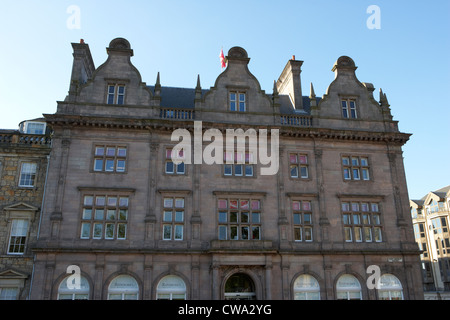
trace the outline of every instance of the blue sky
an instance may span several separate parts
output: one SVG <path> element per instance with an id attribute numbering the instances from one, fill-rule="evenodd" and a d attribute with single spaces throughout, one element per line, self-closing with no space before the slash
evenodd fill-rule
<path id="1" fill-rule="evenodd" d="M 247 0 L 209 1 L 112 1 L 63 1 L 1 0 L 0 31 L 2 42 L 0 53 L 0 105 L 2 112 L 0 128 L 16 128 L 20 121 L 56 112 L 56 101 L 63 100 L 68 90 L 72 59 L 71 42 L 78 42 L 82 38 L 89 44 L 96 68 L 106 60 L 106 47 L 113 38 L 123 37 L 129 40 L 135 54 L 132 60 L 147 84 L 154 84 L 158 71 L 164 86 L 194 87 L 199 73 L 203 89 L 211 87 L 221 71 L 218 55 L 222 46 L 225 53 L 233 46 L 240 46 L 246 49 L 251 60 L 248 68 L 255 75 L 266 92 L 271 93 L 273 84 L 292 55 L 304 62 L 302 69 L 302 87 L 304 94 L 309 94 L 309 83 L 313 82 L 316 94 L 321 97 L 335 77 L 331 69 L 338 56 L 349 55 L 358 67 L 357 76 L 360 81 L 374 83 L 377 101 L 379 87 L 386 93 L 395 119 L 399 121 L 400 131 L 414 134 L 403 149 L 409 193 L 412 199 L 420 198 L 428 192 L 450 184 L 449 160 L 450 156 L 450 104 L 444 95 L 450 90 L 450 0 L 419 1 L 349 0 L 284 1 Z M 366 23 L 372 14 L 366 12 L 370 4 L 380 7 L 380 29 L 369 29 Z M 67 20 L 72 21 L 73 12 L 66 12 L 72 4 L 80 9 L 80 29 L 68 29 Z"/>

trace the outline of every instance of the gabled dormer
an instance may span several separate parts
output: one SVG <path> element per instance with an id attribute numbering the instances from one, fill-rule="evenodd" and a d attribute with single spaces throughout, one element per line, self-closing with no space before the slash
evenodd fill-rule
<path id="1" fill-rule="evenodd" d="M 227 57 L 227 67 L 217 78 L 214 85 L 202 99 L 200 103 L 196 103 L 196 113 L 201 111 L 201 119 L 207 121 L 213 121 L 218 120 L 228 122 L 262 124 L 273 123 L 273 114 L 274 110 L 271 100 L 261 88 L 260 83 L 253 74 L 249 71 L 248 66 L 250 59 L 246 51 L 240 47 L 234 47 L 229 50 Z"/>
<path id="2" fill-rule="evenodd" d="M 329 86 L 324 96 L 317 106 L 311 109 L 311 114 L 315 119 L 315 124 L 322 127 L 341 129 L 352 129 L 378 131 L 398 131 L 396 123 L 392 119 L 387 101 L 386 95 L 381 92 L 381 101 L 377 102 L 373 96 L 374 86 L 370 83 L 363 83 L 359 81 L 356 75 L 356 66 L 353 60 L 347 56 L 341 56 L 334 65 L 332 70 L 335 74 L 335 79 Z"/>
<path id="3" fill-rule="evenodd" d="M 133 54 L 130 44 L 125 38 L 116 38 L 111 41 L 107 50 L 108 57 L 105 62 L 92 72 L 92 75 L 83 77 L 84 69 L 82 61 L 91 61 L 90 54 L 87 44 L 81 44 L 74 46 L 75 52 L 82 52 L 86 57 L 82 59 L 79 57 L 82 53 L 74 54 L 74 64 L 72 74 L 72 83 L 78 83 L 77 91 L 71 85 L 71 90 L 68 97 L 64 103 L 59 103 L 58 112 L 63 113 L 70 113 L 84 115 L 124 115 L 149 116 L 149 111 L 140 112 L 136 110 L 131 111 L 126 109 L 126 107 L 142 107 L 154 105 L 153 96 L 152 92 L 142 80 L 141 76 L 138 70 L 131 62 L 131 58 Z M 85 82 L 74 79 L 78 74 Z M 68 105 L 68 102 L 77 103 L 76 107 L 72 105 Z"/>

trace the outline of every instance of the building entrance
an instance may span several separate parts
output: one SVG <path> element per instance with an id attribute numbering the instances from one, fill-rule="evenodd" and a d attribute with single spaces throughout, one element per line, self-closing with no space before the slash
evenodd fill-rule
<path id="1" fill-rule="evenodd" d="M 225 290 L 224 294 L 225 300 L 256 300 L 256 296 L 255 287 L 253 281 L 247 274 L 241 273 L 237 273 L 231 276 L 230 276 L 225 285 Z"/>

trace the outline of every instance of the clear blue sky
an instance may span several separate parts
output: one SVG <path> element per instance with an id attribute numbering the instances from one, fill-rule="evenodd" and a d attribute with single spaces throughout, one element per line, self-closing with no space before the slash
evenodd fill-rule
<path id="1" fill-rule="evenodd" d="M 86 1 L 82 0 L 64 1 L 11 1 L 1 0 L 0 23 L 1 44 L 0 55 L 0 105 L 2 112 L 0 128 L 17 128 L 18 122 L 56 112 L 56 101 L 64 99 L 68 90 L 72 59 L 71 42 L 78 42 L 82 38 L 89 44 L 96 67 L 106 60 L 106 47 L 113 38 L 123 37 L 129 40 L 136 56 L 131 59 L 147 84 L 154 84 L 158 70 L 164 86 L 195 87 L 197 75 L 200 73 L 202 88 L 210 88 L 221 71 L 218 55 L 222 46 L 225 53 L 233 46 L 241 46 L 246 49 L 251 59 L 249 69 L 258 79 L 263 89 L 271 94 L 273 84 L 292 55 L 304 61 L 302 74 L 303 92 L 309 95 L 309 83 L 313 82 L 317 96 L 322 96 L 334 78 L 331 68 L 339 56 L 346 55 L 352 57 L 358 67 L 357 76 L 360 81 L 374 83 L 377 101 L 380 86 L 387 95 L 394 119 L 399 121 L 400 131 L 414 134 L 403 149 L 410 198 L 420 198 L 428 192 L 450 184 L 449 162 L 450 156 L 450 104 L 445 96 L 450 90 L 450 0 L 421 1 L 349 0 L 283 1 L 250 0 L 206 1 L 136 1 Z M 380 7 L 380 29 L 369 29 L 365 23 L 372 14 L 365 12 L 371 4 Z M 73 4 L 80 9 L 80 29 L 71 29 L 66 26 L 73 14 L 66 11 Z"/>

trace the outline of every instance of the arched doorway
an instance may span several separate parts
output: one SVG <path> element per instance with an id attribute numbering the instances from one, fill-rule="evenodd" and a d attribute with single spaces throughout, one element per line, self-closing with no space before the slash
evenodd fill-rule
<path id="1" fill-rule="evenodd" d="M 255 286 L 253 281 L 250 276 L 244 273 L 238 273 L 231 275 L 228 279 L 225 284 L 225 289 L 224 296 L 225 300 L 256 300 L 256 295 Z"/>

